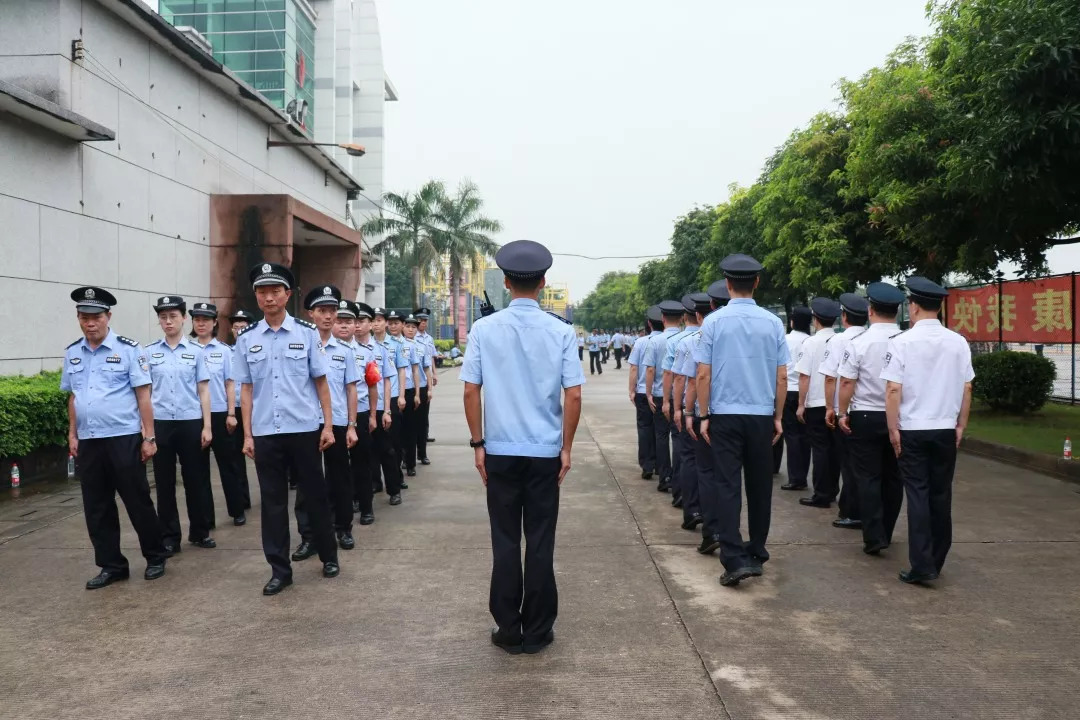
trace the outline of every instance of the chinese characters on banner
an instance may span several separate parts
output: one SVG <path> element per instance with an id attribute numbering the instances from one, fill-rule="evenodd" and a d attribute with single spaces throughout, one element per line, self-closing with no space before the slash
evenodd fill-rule
<path id="1" fill-rule="evenodd" d="M 946 306 L 948 327 L 963 335 L 970 341 L 996 342 L 1000 338 L 1005 342 L 1018 342 L 1052 344 L 1071 343 L 1073 339 L 1073 325 L 1077 299 L 1073 297 L 1071 275 L 1033 280 L 1003 282 L 1000 291 L 996 284 L 970 289 L 951 289 Z"/>

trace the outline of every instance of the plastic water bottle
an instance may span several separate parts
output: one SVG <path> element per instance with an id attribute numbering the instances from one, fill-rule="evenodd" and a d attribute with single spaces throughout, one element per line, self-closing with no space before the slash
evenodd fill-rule
<path id="1" fill-rule="evenodd" d="M 11 467 L 10 475 L 11 485 L 12 488 L 19 488 L 21 483 L 21 477 L 20 470 L 17 464 L 13 463 Z"/>
<path id="2" fill-rule="evenodd" d="M 1063 456 L 1064 460 L 1072 460 L 1071 441 L 1067 436 L 1064 443 Z"/>
<path id="3" fill-rule="evenodd" d="M 74 457 L 70 452 L 67 464 L 67 476 L 69 480 L 73 479 L 75 475 L 75 462 Z"/>

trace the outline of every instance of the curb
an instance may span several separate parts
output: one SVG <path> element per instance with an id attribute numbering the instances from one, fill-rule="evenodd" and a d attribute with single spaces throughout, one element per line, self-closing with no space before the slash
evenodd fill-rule
<path id="1" fill-rule="evenodd" d="M 1071 461 L 1049 455 L 1022 450 L 1011 446 L 965 436 L 960 446 L 961 451 L 1041 473 L 1075 484 L 1080 484 L 1080 462 Z"/>

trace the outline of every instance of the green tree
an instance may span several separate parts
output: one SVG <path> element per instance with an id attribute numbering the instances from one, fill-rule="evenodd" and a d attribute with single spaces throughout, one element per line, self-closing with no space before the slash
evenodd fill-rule
<path id="1" fill-rule="evenodd" d="M 382 200 L 387 212 L 371 218 L 364 222 L 361 229 L 366 235 L 385 236 L 371 247 L 375 253 L 394 254 L 409 265 L 412 281 L 412 295 L 409 306 L 418 307 L 420 279 L 437 271 L 440 258 L 440 251 L 435 242 L 432 232 L 432 223 L 436 209 L 445 194 L 443 182 L 431 180 L 414 193 L 384 193 Z"/>
<path id="2" fill-rule="evenodd" d="M 608 329 L 624 327 L 638 327 L 643 324 L 646 305 L 639 288 L 637 275 L 629 272 L 608 272 L 601 277 L 593 291 L 576 306 L 574 314 L 575 322 L 587 330 L 597 327 Z"/>
<path id="3" fill-rule="evenodd" d="M 457 300 L 463 273 L 467 266 L 473 274 L 482 274 L 485 266 L 484 258 L 494 256 L 500 245 L 487 234 L 500 232 L 503 228 L 499 222 L 482 215 L 483 201 L 475 184 L 467 180 L 460 184 L 455 195 L 447 196 L 444 192 L 439 196 L 436 209 L 432 216 L 436 228 L 432 230 L 432 240 L 439 254 L 447 257 L 449 265 L 453 314 L 453 338 L 456 344 L 459 340 L 459 309 Z"/>
<path id="4" fill-rule="evenodd" d="M 385 283 L 385 305 L 390 308 L 416 307 L 412 303 L 416 295 L 412 285 L 410 268 L 404 259 L 393 253 L 384 254 Z"/>
<path id="5" fill-rule="evenodd" d="M 640 267 L 639 283 L 643 297 L 655 303 L 667 299 L 679 299 L 685 294 L 700 291 L 702 287 L 698 279 L 700 268 L 706 257 L 706 244 L 710 237 L 716 216 L 715 209 L 707 207 L 695 207 L 686 214 L 676 219 L 670 241 L 672 250 L 668 257 L 649 261 Z"/>

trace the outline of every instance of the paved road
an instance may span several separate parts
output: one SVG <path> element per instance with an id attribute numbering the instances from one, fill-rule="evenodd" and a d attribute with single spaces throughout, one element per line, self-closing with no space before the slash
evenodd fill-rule
<path id="1" fill-rule="evenodd" d="M 934 589 L 903 586 L 895 578 L 907 550 L 902 538 L 879 559 L 861 554 L 858 534 L 830 527 L 831 512 L 800 507 L 791 493 L 775 493 L 772 544 L 765 577 L 732 590 L 718 586 L 719 561 L 694 553 L 696 535 L 678 528 L 679 515 L 635 467 L 633 408 L 625 398 L 625 374 L 610 365 L 602 377 L 590 377 L 570 476 L 564 486 L 557 555 L 562 610 L 556 643 L 541 655 L 509 657 L 487 643 L 486 587 L 490 558 L 482 487 L 472 467 L 454 371 L 445 374 L 433 408 L 433 468 L 423 468 L 398 509 L 377 498 L 377 524 L 357 532 L 358 549 L 342 555 L 342 576 L 322 580 L 316 559 L 299 565 L 294 586 L 275 599 L 259 594 L 269 573 L 260 551 L 257 512 L 245 528 L 221 527 L 216 550 L 186 549 L 154 584 L 135 579 L 91 594 L 81 584 L 95 572 L 77 495 L 70 489 L 0 504 L 0 718 L 302 718 L 349 714 L 379 718 L 709 718 L 821 720 L 827 718 L 1076 718 L 1080 697 L 1080 487 L 969 456 L 961 459 L 955 493 L 956 543 L 942 579 Z M 124 548 L 141 571 L 135 538 L 125 520 Z M 219 517 L 226 517 L 218 486 Z"/>

